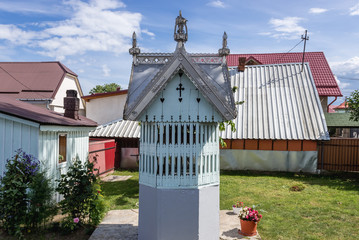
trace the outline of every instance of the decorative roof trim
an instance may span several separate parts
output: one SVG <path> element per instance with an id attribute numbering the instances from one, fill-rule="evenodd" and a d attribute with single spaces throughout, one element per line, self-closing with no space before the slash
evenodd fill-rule
<path id="1" fill-rule="evenodd" d="M 149 104 L 150 105 L 154 100 L 154 96 L 167 85 L 168 80 L 170 79 L 181 69 L 185 72 L 192 82 L 200 91 L 204 96 L 206 100 L 216 107 L 217 111 L 221 114 L 224 119 L 229 120 L 235 118 L 237 114 L 233 98 L 230 98 L 230 106 L 221 100 L 217 93 L 216 88 L 211 81 L 210 77 L 191 59 L 189 53 L 188 55 L 183 47 L 178 47 L 175 52 L 173 58 L 168 61 L 155 76 L 151 81 L 147 87 L 150 90 L 140 96 L 143 96 L 137 100 L 135 105 L 131 109 L 127 109 L 124 113 L 124 119 L 131 120 L 136 120 Z M 228 74 L 224 74 L 226 82 L 228 80 Z M 219 57 L 218 53 L 216 57 Z M 229 83 L 228 86 L 230 88 Z"/>

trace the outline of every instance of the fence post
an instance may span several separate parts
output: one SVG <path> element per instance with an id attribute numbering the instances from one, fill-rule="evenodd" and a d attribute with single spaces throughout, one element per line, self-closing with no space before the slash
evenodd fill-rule
<path id="1" fill-rule="evenodd" d="M 321 141 L 321 173 L 323 171 L 324 167 L 323 158 L 324 160 L 324 143 L 325 142 Z"/>

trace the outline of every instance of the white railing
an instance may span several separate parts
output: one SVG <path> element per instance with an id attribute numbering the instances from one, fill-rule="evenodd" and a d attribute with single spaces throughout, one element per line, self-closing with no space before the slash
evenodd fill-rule
<path id="1" fill-rule="evenodd" d="M 140 179 L 140 183 L 149 186 L 165 188 L 188 188 L 219 183 L 219 152 L 218 127 L 216 123 L 211 124 L 191 123 L 150 123 L 144 122 L 141 126 L 140 155 L 139 163 Z"/>

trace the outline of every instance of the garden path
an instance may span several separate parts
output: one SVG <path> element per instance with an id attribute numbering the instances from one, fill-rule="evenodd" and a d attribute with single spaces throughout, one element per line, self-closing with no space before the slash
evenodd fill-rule
<path id="1" fill-rule="evenodd" d="M 96 229 L 93 233 L 89 240 L 100 240 L 104 239 L 111 240 L 138 240 L 138 209 L 131 209 L 129 210 L 113 210 L 109 211 L 101 223 Z M 259 233 L 255 236 L 251 237 L 246 237 L 238 234 L 238 228 L 240 225 L 238 217 L 230 211 L 226 210 L 220 210 L 220 240 L 233 240 L 242 239 L 261 240 Z"/>

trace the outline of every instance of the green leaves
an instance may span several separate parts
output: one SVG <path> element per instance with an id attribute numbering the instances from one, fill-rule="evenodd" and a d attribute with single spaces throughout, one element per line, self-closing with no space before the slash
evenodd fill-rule
<path id="1" fill-rule="evenodd" d="M 355 121 L 359 121 L 359 90 L 356 90 L 351 93 L 350 97 L 347 98 L 346 103 L 347 101 L 347 106 L 350 112 L 350 118 L 348 119 Z"/>
<path id="2" fill-rule="evenodd" d="M 0 192 L 0 220 L 3 222 L 2 227 L 8 234 L 17 236 L 18 238 L 22 238 L 22 231 L 23 227 L 30 228 L 36 228 L 47 219 L 54 215 L 53 211 L 48 211 L 53 205 L 51 201 L 52 193 L 53 190 L 50 185 L 48 180 L 43 172 L 39 170 L 39 163 L 37 159 L 19 149 L 12 159 L 7 160 L 6 167 L 6 171 L 3 178 L 1 179 Z"/>
<path id="3" fill-rule="evenodd" d="M 98 93 L 113 92 L 117 91 L 117 88 L 121 88 L 119 87 L 121 86 L 115 83 L 109 83 L 111 84 L 97 85 L 93 88 L 91 89 L 89 93 L 91 94 Z"/>
<path id="4" fill-rule="evenodd" d="M 101 220 L 104 214 L 105 209 L 103 200 L 100 196 L 101 191 L 94 173 L 94 164 L 88 161 L 86 163 L 82 164 L 80 160 L 76 159 L 71 167 L 69 167 L 67 174 L 62 175 L 56 190 L 65 198 L 59 203 L 63 214 L 68 214 L 69 218 L 65 219 L 61 226 L 68 228 L 69 231 L 73 231 L 79 225 L 73 223 L 72 219 L 78 218 L 80 223 L 86 223 L 96 226 Z"/>

